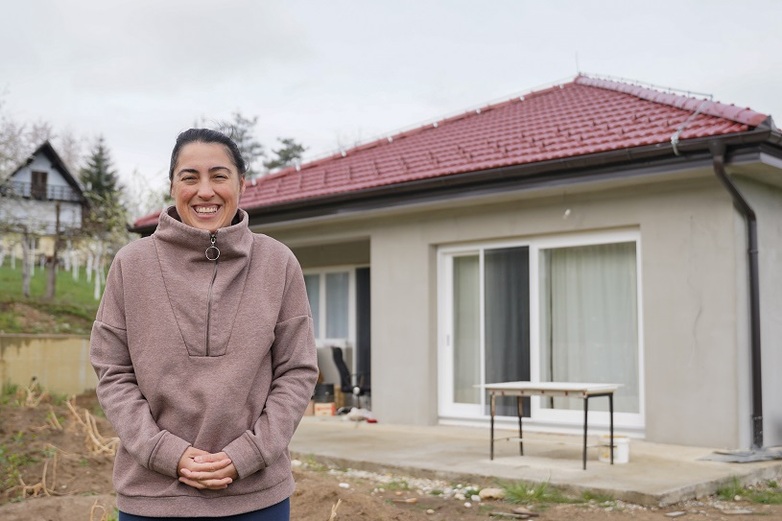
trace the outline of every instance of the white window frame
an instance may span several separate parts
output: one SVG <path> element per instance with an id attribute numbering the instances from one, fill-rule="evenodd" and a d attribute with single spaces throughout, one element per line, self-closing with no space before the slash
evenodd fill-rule
<path id="1" fill-rule="evenodd" d="M 317 348 L 335 346 L 346 348 L 355 345 L 356 333 L 356 272 L 357 266 L 334 266 L 329 268 L 319 269 L 306 269 L 302 271 L 305 276 L 315 275 L 319 275 L 319 304 L 320 314 L 317 325 L 319 334 L 315 339 Z M 327 328 L 326 323 L 326 275 L 335 273 L 348 273 L 348 336 L 344 338 L 330 338 L 325 336 Z"/>
<path id="2" fill-rule="evenodd" d="M 468 421 L 488 418 L 485 407 L 486 395 L 482 394 L 479 405 L 453 403 L 453 351 L 451 345 L 453 306 L 452 278 L 453 259 L 458 256 L 479 254 L 480 274 L 483 274 L 483 250 L 525 246 L 529 248 L 530 300 L 530 349 L 531 381 L 540 381 L 540 317 L 540 302 L 541 297 L 539 260 L 544 250 L 555 248 L 634 242 L 636 246 L 638 349 L 639 413 L 615 413 L 614 418 L 616 426 L 623 429 L 641 432 L 645 425 L 645 399 L 642 270 L 642 248 L 640 230 L 633 228 L 557 235 L 524 240 L 506 241 L 484 241 L 445 246 L 438 249 L 438 407 L 441 420 L 463 420 Z M 532 427 L 543 426 L 565 431 L 583 427 L 583 411 L 542 408 L 540 397 L 531 397 L 531 417 L 524 422 Z M 592 409 L 590 413 L 590 425 L 609 425 L 609 413 Z M 481 364 L 484 365 L 484 317 L 480 316 L 480 340 Z M 499 423 L 515 424 L 515 417 L 506 419 L 498 418 Z M 479 285 L 483 299 L 483 275 Z M 480 375 L 485 373 L 482 366 Z"/>

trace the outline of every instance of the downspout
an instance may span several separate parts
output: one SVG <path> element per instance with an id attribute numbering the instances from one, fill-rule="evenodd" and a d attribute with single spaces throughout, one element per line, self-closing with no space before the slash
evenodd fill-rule
<path id="1" fill-rule="evenodd" d="M 715 174 L 731 195 L 735 207 L 746 218 L 748 239 L 750 322 L 752 389 L 752 444 L 751 449 L 755 450 L 763 448 L 762 376 L 761 371 L 761 346 L 758 250 L 756 214 L 731 180 L 726 173 L 724 165 L 726 146 L 720 141 L 714 141 L 709 145 L 713 158 L 713 166 Z"/>

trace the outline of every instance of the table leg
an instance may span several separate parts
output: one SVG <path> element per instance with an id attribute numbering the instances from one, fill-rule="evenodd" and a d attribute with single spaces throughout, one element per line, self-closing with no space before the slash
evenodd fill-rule
<path id="1" fill-rule="evenodd" d="M 584 397 L 584 422 L 583 445 L 582 455 L 583 463 L 583 469 L 586 470 L 587 462 L 587 436 L 588 414 L 588 410 L 589 396 Z"/>
<path id="2" fill-rule="evenodd" d="M 519 432 L 520 455 L 524 456 L 523 441 L 523 431 L 522 427 L 523 407 L 523 396 L 517 396 L 517 408 Z"/>
<path id="3" fill-rule="evenodd" d="M 494 430 L 495 408 L 495 397 L 494 393 L 490 393 L 490 460 L 493 460 L 494 454 Z"/>
<path id="4" fill-rule="evenodd" d="M 613 397 L 613 393 L 608 393 L 609 400 L 610 420 L 610 441 L 611 445 L 610 452 L 611 464 L 614 465 L 614 430 Z"/>

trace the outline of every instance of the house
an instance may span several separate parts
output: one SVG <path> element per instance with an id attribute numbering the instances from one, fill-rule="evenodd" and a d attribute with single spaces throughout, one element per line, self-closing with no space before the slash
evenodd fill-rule
<path id="1" fill-rule="evenodd" d="M 289 244 L 303 265 L 320 347 L 339 344 L 352 349 L 353 371 L 371 373 L 372 411 L 382 422 L 425 425 L 440 423 L 488 424 L 487 398 L 478 384 L 517 380 L 622 383 L 615 401 L 617 428 L 622 432 L 656 442 L 733 449 L 780 445 L 782 433 L 782 381 L 775 372 L 782 364 L 782 225 L 782 136 L 770 116 L 748 109 L 629 83 L 581 75 L 574 80 L 460 114 L 262 178 L 247 189 L 240 204 L 251 215 L 251 227 Z M 571 399 L 532 398 L 525 409 L 525 427 L 546 431 L 571 431 L 582 426 L 582 404 Z M 590 423 L 608 425 L 607 406 L 590 405 Z M 148 235 L 155 229 L 155 214 L 136 222 L 135 231 Z M 499 406 L 509 427 L 514 425 L 515 409 L 508 402 Z"/>
<path id="2" fill-rule="evenodd" d="M 48 140 L 35 150 L 28 159 L 0 183 L 0 226 L 3 232 L 3 242 L 6 248 L 16 247 L 18 257 L 21 249 L 12 238 L 24 235 L 33 240 L 31 252 L 36 256 L 52 256 L 54 249 L 54 242 L 58 229 L 62 235 L 81 228 L 83 213 L 87 203 L 80 186 Z"/>

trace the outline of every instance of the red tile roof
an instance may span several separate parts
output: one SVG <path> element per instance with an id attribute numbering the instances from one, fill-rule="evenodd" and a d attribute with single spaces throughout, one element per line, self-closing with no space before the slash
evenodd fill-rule
<path id="1" fill-rule="evenodd" d="M 678 130 L 678 141 L 743 132 L 752 129 L 766 120 L 768 116 L 748 109 L 661 91 L 617 81 L 578 76 L 571 82 L 531 93 L 359 146 L 341 153 L 261 178 L 253 185 L 249 184 L 240 205 L 246 209 L 373 188 L 423 179 L 572 157 L 655 144 L 668 144 Z M 136 222 L 137 227 L 156 223 L 157 215 L 151 215 Z"/>

